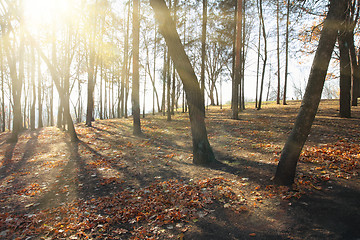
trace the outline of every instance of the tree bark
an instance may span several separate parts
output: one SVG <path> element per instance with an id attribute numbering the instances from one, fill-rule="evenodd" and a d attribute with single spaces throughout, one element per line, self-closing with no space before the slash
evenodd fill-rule
<path id="1" fill-rule="evenodd" d="M 283 149 L 274 179 L 275 183 L 281 185 L 291 185 L 294 181 L 296 171 L 296 167 L 301 151 L 310 131 L 314 119 L 316 114 L 321 97 L 321 95 L 327 72 L 328 67 L 337 37 L 340 23 L 344 20 L 344 14 L 346 7 L 346 0 L 331 0 L 328 14 L 324 22 L 324 24 L 310 73 L 308 82 L 303 100 L 293 129 L 288 138 Z"/>
<path id="2" fill-rule="evenodd" d="M 277 54 L 277 90 L 277 101 L 276 99 L 277 104 L 280 104 L 280 87 L 281 83 L 280 74 L 280 37 L 279 30 L 280 32 L 279 20 L 280 22 L 279 14 L 280 10 L 279 9 L 279 5 L 280 5 L 279 1 L 276 1 L 277 5 L 277 12 L 276 10 L 277 18 L 277 50 L 276 48 Z"/>
<path id="3" fill-rule="evenodd" d="M 351 65 L 349 52 L 349 48 L 348 41 L 349 43 L 350 34 L 348 30 L 346 26 L 345 27 L 346 29 L 340 32 L 338 39 L 340 52 L 340 113 L 340 117 L 345 118 L 351 118 Z"/>
<path id="4" fill-rule="evenodd" d="M 207 0 L 203 0 L 202 3 L 203 3 L 202 7 L 203 12 L 202 25 L 201 45 L 201 69 L 200 82 L 201 92 L 203 96 L 204 99 L 205 95 L 205 70 L 206 50 L 206 36 L 207 16 Z"/>
<path id="5" fill-rule="evenodd" d="M 290 5 L 291 4 L 290 0 L 288 0 L 287 5 L 287 6 L 286 31 L 285 49 L 285 71 L 284 82 L 283 99 L 283 105 L 286 105 L 287 103 L 286 101 L 287 89 L 288 69 L 288 64 L 289 40 L 289 25 Z"/>
<path id="6" fill-rule="evenodd" d="M 35 75 L 36 64 L 35 59 L 35 52 L 33 46 L 31 49 L 31 76 L 32 94 L 32 100 L 30 112 L 30 128 L 31 130 L 35 130 L 35 114 L 36 98 L 36 94 Z"/>
<path id="7" fill-rule="evenodd" d="M 164 37 L 174 64 L 177 71 L 183 83 L 189 106 L 191 128 L 193 145 L 193 164 L 207 165 L 214 162 L 215 162 L 215 157 L 207 137 L 207 132 L 205 124 L 205 108 L 204 99 L 202 98 L 201 91 L 197 78 L 182 44 L 176 29 L 174 21 L 171 18 L 170 13 L 164 1 L 165 0 L 151 0 L 150 3 L 155 13 L 155 16 L 158 22 L 160 31 Z"/>
<path id="8" fill-rule="evenodd" d="M 163 62 L 164 63 L 163 66 L 163 81 L 162 90 L 163 88 L 162 95 L 162 106 L 161 104 L 162 115 L 165 116 L 166 99 L 166 75 L 167 77 L 166 64 L 167 60 L 166 59 L 167 50 L 166 46 L 164 46 L 163 57 L 164 57 Z"/>
<path id="9" fill-rule="evenodd" d="M 11 90 L 13 101 L 13 127 L 11 135 L 8 141 L 11 142 L 17 142 L 18 138 L 18 134 L 20 133 L 22 121 L 21 112 L 21 96 L 23 80 L 24 62 L 24 34 L 23 27 L 20 27 L 20 37 L 19 56 L 15 56 L 15 54 L 11 48 L 10 42 L 8 37 L 4 37 L 4 46 L 7 59 L 9 67 L 11 82 Z M 19 60 L 19 68 L 17 71 L 17 65 L 16 61 L 17 57 Z M 6 36 L 5 30 L 2 26 L 2 32 L 3 36 Z M 19 69 L 19 74 L 17 73 Z"/>
<path id="10" fill-rule="evenodd" d="M 241 72 L 241 50 L 242 28 L 242 0 L 237 0 L 237 5 L 236 26 L 235 55 L 234 80 L 232 86 L 232 118 L 234 119 L 238 119 L 239 105 L 238 107 L 239 99 L 239 87 L 241 76 L 240 72 Z"/>
<path id="11" fill-rule="evenodd" d="M 1 83 L 1 100 L 2 98 L 1 105 L 1 119 L 2 117 L 1 126 L 1 131 L 4 132 L 5 130 L 6 123 L 5 108 L 5 98 L 4 83 L 5 79 L 4 72 L 3 49 L 3 45 L 1 41 L 0 44 L 0 59 Z"/>
<path id="12" fill-rule="evenodd" d="M 142 134 L 141 130 L 140 121 L 140 115 L 139 92 L 139 43 L 140 21 L 139 15 L 140 9 L 140 0 L 133 0 L 133 70 L 132 93 L 132 104 L 133 126 L 133 134 L 136 135 L 140 135 Z"/>
<path id="13" fill-rule="evenodd" d="M 94 99 L 93 95 L 95 84 L 94 80 L 94 76 L 95 70 L 94 72 L 95 64 L 95 32 L 96 20 L 94 20 L 95 22 L 93 28 L 94 28 L 91 32 L 89 48 L 89 63 L 87 71 L 88 73 L 87 97 L 87 104 L 86 121 L 85 125 L 89 127 L 91 127 L 93 119 L 94 119 L 93 115 L 94 103 Z"/>
<path id="14" fill-rule="evenodd" d="M 358 99 L 357 99 L 360 95 L 360 68 L 356 55 L 355 47 L 354 42 L 354 33 L 352 29 L 351 36 L 349 43 L 351 64 L 352 75 L 352 79 L 351 98 L 352 106 L 358 106 Z"/>
<path id="15" fill-rule="evenodd" d="M 38 95 L 38 128 L 42 128 L 43 127 L 42 110 L 42 84 L 41 67 L 40 54 L 38 54 L 38 84 L 37 88 L 38 92 L 37 97 Z"/>
<path id="16" fill-rule="evenodd" d="M 261 108 L 263 91 L 265 74 L 266 67 L 267 61 L 267 39 L 266 35 L 265 26 L 263 15 L 262 2 L 262 0 L 260 0 L 259 5 L 259 18 L 261 22 L 263 39 L 264 39 L 264 57 L 263 64 L 262 75 L 261 79 L 260 88 L 259 101 L 257 110 L 260 110 Z"/>

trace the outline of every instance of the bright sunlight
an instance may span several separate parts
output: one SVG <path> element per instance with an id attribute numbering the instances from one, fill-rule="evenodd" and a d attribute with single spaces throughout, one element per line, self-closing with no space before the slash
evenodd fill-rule
<path id="1" fill-rule="evenodd" d="M 70 8 L 71 4 L 71 0 L 28 0 L 24 2 L 24 11 L 25 21 L 29 28 L 33 29 L 37 29 L 41 26 L 58 22 L 63 22 L 72 13 Z"/>

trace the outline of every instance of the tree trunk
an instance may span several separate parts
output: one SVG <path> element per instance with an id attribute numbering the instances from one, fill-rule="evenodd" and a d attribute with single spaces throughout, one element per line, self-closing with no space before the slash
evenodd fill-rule
<path id="1" fill-rule="evenodd" d="M 155 70 L 154 73 L 154 77 L 151 76 L 150 71 L 150 64 L 147 65 L 147 66 L 149 74 L 150 80 L 152 84 L 153 90 L 153 115 L 155 112 L 155 99 L 156 97 L 156 101 L 158 110 L 159 113 L 161 110 L 161 109 L 159 101 L 159 97 L 156 89 L 155 80 Z M 154 67 L 156 63 L 156 62 L 154 59 Z"/>
<path id="2" fill-rule="evenodd" d="M 70 67 L 70 59 L 68 54 L 66 64 L 66 76 L 62 85 L 59 76 L 59 74 L 55 65 L 53 65 L 32 37 L 28 36 L 32 43 L 38 51 L 38 53 L 44 61 L 48 67 L 50 71 L 53 81 L 59 93 L 60 103 L 58 115 L 58 123 L 57 122 L 58 128 L 62 123 L 62 117 L 59 117 L 63 115 L 63 117 L 68 126 L 68 132 L 72 141 L 74 142 L 78 140 L 74 125 L 70 114 L 69 99 L 69 89 Z M 69 30 L 69 44 L 72 35 Z M 70 50 L 69 46 L 66 47 Z M 38 87 L 40 87 L 40 83 L 39 85 Z M 40 94 L 38 97 L 40 98 Z M 39 63 L 40 65 L 40 60 Z"/>
<path id="3" fill-rule="evenodd" d="M 32 94 L 32 100 L 30 112 L 30 128 L 31 130 L 35 130 L 35 114 L 36 98 L 36 94 L 35 75 L 36 64 L 35 59 L 35 53 L 34 48 L 31 48 L 31 76 Z"/>
<path id="4" fill-rule="evenodd" d="M 18 134 L 20 133 L 22 123 L 21 110 L 21 96 L 23 80 L 24 70 L 24 34 L 23 27 L 20 27 L 20 35 L 19 56 L 15 56 L 11 47 L 8 37 L 4 37 L 5 44 L 5 50 L 7 57 L 9 68 L 10 73 L 13 103 L 13 126 L 12 133 L 8 141 L 11 142 L 17 142 L 18 138 Z M 19 60 L 19 76 L 17 70 L 17 65 L 16 61 L 17 57 Z M 4 27 L 2 27 L 3 36 L 6 36 Z"/>
<path id="5" fill-rule="evenodd" d="M 150 74 L 150 66 L 148 66 L 149 73 L 150 77 L 153 87 L 153 116 L 155 113 L 155 94 L 156 96 L 157 102 L 158 112 L 160 112 L 160 108 L 158 95 L 156 89 L 155 83 L 156 75 L 156 65 L 157 47 L 157 33 L 156 24 L 155 22 L 154 29 L 155 27 L 154 32 L 155 36 L 154 37 L 154 60 L 153 65 L 154 63 L 153 74 L 153 81 Z"/>
<path id="6" fill-rule="evenodd" d="M 279 9 L 279 5 L 280 5 L 279 1 L 276 1 L 277 7 L 276 15 L 277 17 L 277 36 L 277 50 L 276 48 L 277 54 L 277 90 L 277 101 L 276 99 L 277 104 L 280 104 L 280 91 L 281 86 L 280 69 L 280 35 L 279 30 L 280 32 L 279 21 L 280 21 L 279 14 L 280 10 Z"/>
<path id="7" fill-rule="evenodd" d="M 267 38 L 265 29 L 265 25 L 263 16 L 262 1 L 263 0 L 260 0 L 259 7 L 259 18 L 262 24 L 261 23 L 262 29 L 262 33 L 264 41 L 264 56 L 262 74 L 260 88 L 259 101 L 257 110 L 260 110 L 261 108 L 263 91 L 265 74 L 266 67 L 267 61 Z"/>
<path id="8" fill-rule="evenodd" d="M 205 70 L 206 50 L 206 36 L 207 16 L 207 0 L 202 0 L 202 5 L 203 11 L 202 16 L 203 14 L 202 22 L 202 26 L 201 45 L 201 69 L 200 82 L 201 92 L 204 99 L 205 96 Z"/>
<path id="9" fill-rule="evenodd" d="M 163 83 L 162 100 L 162 105 L 161 107 L 162 111 L 162 115 L 165 116 L 165 108 L 166 98 L 165 100 L 166 96 L 166 81 L 167 77 L 165 76 L 167 76 L 166 72 L 167 74 L 166 67 L 166 61 L 167 63 L 166 56 L 167 52 L 166 51 L 166 46 L 164 46 L 164 57 L 163 64 L 164 62 L 163 67 Z"/>
<path id="10" fill-rule="evenodd" d="M 350 38 L 348 43 L 350 50 L 350 56 L 351 64 L 352 76 L 351 81 L 352 79 L 351 97 L 351 100 L 352 106 L 358 106 L 358 102 L 357 98 L 359 97 L 360 93 L 360 67 L 357 59 L 356 54 L 354 43 L 354 30 L 352 30 L 351 34 L 351 38 Z"/>
<path id="11" fill-rule="evenodd" d="M 167 102 L 166 107 L 167 105 L 167 121 L 171 121 L 171 94 L 171 81 L 170 66 L 171 62 L 170 61 L 170 54 L 167 55 L 166 66 L 166 76 L 167 89 L 166 96 Z"/>
<path id="12" fill-rule="evenodd" d="M 87 96 L 87 104 L 86 121 L 85 125 L 89 127 L 91 127 L 93 119 L 94 99 L 93 95 L 95 84 L 94 80 L 95 56 L 95 30 L 96 20 L 93 28 L 94 28 L 91 32 L 90 41 L 89 48 L 90 46 L 89 53 L 89 64 L 87 69 L 88 71 L 88 75 Z"/>
<path id="13" fill-rule="evenodd" d="M 215 162 L 215 157 L 208 140 L 207 136 L 207 132 L 205 124 L 205 109 L 204 111 L 205 104 L 201 94 L 201 90 L 197 79 L 195 73 L 187 56 L 176 29 L 174 21 L 171 18 L 170 13 L 164 1 L 165 0 L 151 0 L 150 3 L 154 10 L 156 19 L 158 20 L 159 28 L 168 46 L 169 52 L 173 60 L 176 69 L 183 83 L 186 93 L 190 111 L 190 119 L 193 144 L 193 160 L 194 164 L 206 165 Z"/>
<path id="14" fill-rule="evenodd" d="M 238 107 L 239 97 L 239 87 L 241 76 L 240 72 L 241 72 L 241 50 L 242 28 L 242 0 L 237 0 L 237 4 L 236 9 L 237 7 L 236 24 L 235 53 L 235 57 L 234 80 L 232 86 L 232 118 L 234 119 L 238 119 L 239 105 Z"/>
<path id="15" fill-rule="evenodd" d="M 125 22 L 126 26 L 126 32 L 124 38 L 124 58 L 122 71 L 121 80 L 122 84 L 121 89 L 121 117 L 125 117 L 125 114 L 127 117 L 127 113 L 125 113 L 125 101 L 127 104 L 127 99 L 125 99 L 125 97 L 127 98 L 127 95 L 125 91 L 126 91 L 128 83 L 128 73 L 127 75 L 128 70 L 129 54 L 128 50 L 129 46 L 129 35 L 130 15 L 130 2 L 129 2 L 127 10 L 127 21 Z"/>
<path id="16" fill-rule="evenodd" d="M 54 126 L 54 116 L 53 109 L 54 103 L 53 105 L 54 100 L 53 102 L 54 92 L 54 88 L 53 84 L 51 84 L 50 91 L 50 108 L 49 110 L 50 114 L 49 118 L 50 116 L 50 126 Z"/>
<path id="17" fill-rule="evenodd" d="M 348 30 L 348 26 L 344 26 L 345 29 L 341 31 L 338 38 L 340 53 L 340 117 L 345 118 L 351 118 L 351 65 L 349 51 L 349 47 L 348 42 L 349 44 L 350 33 Z"/>
<path id="18" fill-rule="evenodd" d="M 130 73 L 131 56 L 131 54 L 128 62 L 128 64 L 129 64 L 126 71 L 126 75 L 125 88 L 125 96 L 124 111 L 124 115 L 125 113 L 124 117 L 127 118 L 128 118 L 128 101 L 130 85 L 129 79 Z"/>
<path id="19" fill-rule="evenodd" d="M 275 183 L 281 185 L 291 185 L 294 181 L 296 171 L 296 167 L 301 151 L 310 131 L 314 119 L 316 114 L 321 97 L 321 95 L 327 72 L 328 67 L 334 47 L 338 33 L 340 22 L 344 20 L 344 14 L 346 7 L 346 0 L 330 0 L 330 9 L 324 23 L 319 42 L 310 73 L 308 82 L 305 93 L 294 127 L 287 140 L 283 149 L 274 179 Z"/>
<path id="20" fill-rule="evenodd" d="M 38 92 L 37 97 L 38 95 L 38 128 L 42 128 L 43 127 L 42 110 L 42 84 L 41 67 L 40 54 L 38 54 L 38 84 L 37 88 Z"/>
<path id="21" fill-rule="evenodd" d="M 257 57 L 257 63 L 256 80 L 256 84 L 255 91 L 256 89 L 255 104 L 255 108 L 258 108 L 258 99 L 259 85 L 259 81 L 260 63 L 260 59 L 261 41 L 261 26 L 262 22 L 260 20 L 258 31 L 258 43 L 257 52 L 258 50 Z"/>
<path id="22" fill-rule="evenodd" d="M 144 81 L 144 85 L 143 100 L 143 118 L 145 118 L 145 113 L 146 103 L 145 105 L 146 101 L 146 84 L 147 78 L 146 73 L 145 71 Z M 148 59 L 147 57 L 146 62 L 148 65 Z"/>
<path id="23" fill-rule="evenodd" d="M 288 0 L 287 5 L 287 15 L 286 30 L 286 34 L 285 51 L 285 73 L 284 80 L 283 105 L 286 105 L 287 103 L 286 101 L 287 89 L 288 69 L 288 58 L 289 34 L 289 24 L 290 6 L 291 2 L 292 1 Z"/>
<path id="24" fill-rule="evenodd" d="M 1 105 L 1 115 L 2 119 L 1 123 L 1 131 L 4 132 L 5 130 L 6 123 L 5 108 L 5 99 L 4 82 L 5 78 L 4 73 L 4 67 L 3 62 L 4 64 L 3 57 L 3 45 L 1 41 L 0 43 L 0 59 L 1 83 L 1 100 L 2 98 Z"/>
<path id="25" fill-rule="evenodd" d="M 176 67 L 172 66 L 172 86 L 171 103 L 171 115 L 174 115 L 175 102 L 176 88 L 176 77 L 175 68 Z M 175 23 L 175 27 L 176 27 L 177 21 L 177 1 L 179 0 L 174 0 L 173 11 L 174 16 L 173 18 Z"/>
<path id="26" fill-rule="evenodd" d="M 104 71 L 103 69 L 102 58 L 100 61 L 100 80 L 99 82 L 100 86 L 99 93 L 100 91 L 99 96 L 99 117 L 101 120 L 104 119 L 103 108 L 103 81 L 104 77 L 102 76 L 104 76 L 103 71 Z"/>
<path id="27" fill-rule="evenodd" d="M 132 104 L 133 126 L 133 134 L 136 135 L 141 135 L 140 116 L 139 93 L 139 42 L 140 20 L 139 16 L 140 10 L 140 0 L 133 0 L 133 70 L 132 93 Z"/>

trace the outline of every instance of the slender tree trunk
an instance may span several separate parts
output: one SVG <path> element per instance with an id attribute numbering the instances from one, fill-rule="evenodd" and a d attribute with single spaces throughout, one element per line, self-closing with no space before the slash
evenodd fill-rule
<path id="1" fill-rule="evenodd" d="M 334 47 L 337 38 L 339 26 L 344 19 L 344 14 L 346 7 L 346 0 L 330 0 L 330 9 L 324 23 L 319 42 L 315 55 L 310 73 L 308 82 L 302 103 L 293 129 L 288 138 L 283 149 L 274 179 L 275 183 L 281 185 L 291 185 L 294 181 L 296 171 L 296 167 L 301 151 L 310 131 L 314 119 L 318 108 L 321 97 L 321 95 L 327 72 L 328 67 Z"/>
<path id="2" fill-rule="evenodd" d="M 6 121 L 5 104 L 5 97 L 4 84 L 5 78 L 4 69 L 3 52 L 3 45 L 1 40 L 0 45 L 0 59 L 1 83 L 1 100 L 2 98 L 1 105 L 1 115 L 2 119 L 1 130 L 3 132 L 5 132 Z"/>
<path id="3" fill-rule="evenodd" d="M 262 74 L 260 88 L 259 101 L 257 110 L 260 110 L 261 108 L 262 101 L 263 89 L 265 74 L 266 67 L 267 61 L 267 38 L 265 29 L 265 25 L 263 15 L 262 0 L 260 0 L 259 5 L 259 18 L 262 23 L 261 25 L 262 27 L 262 34 L 264 42 L 264 56 Z"/>
<path id="4" fill-rule="evenodd" d="M 35 116 L 36 98 L 36 94 L 35 75 L 36 64 L 35 59 L 35 53 L 34 48 L 31 48 L 31 76 L 32 94 L 32 101 L 30 113 L 30 128 L 31 130 L 35 130 Z"/>
<path id="5" fill-rule="evenodd" d="M 54 99 L 54 88 L 53 84 L 51 84 L 50 89 L 50 102 L 49 100 L 50 107 L 49 111 L 50 115 L 49 118 L 50 116 L 50 126 L 54 126 L 54 115 L 53 110 L 54 106 L 53 101 L 54 103 L 53 97 Z"/>
<path id="6" fill-rule="evenodd" d="M 236 54 L 237 28 L 238 23 L 237 22 L 237 13 L 238 15 L 237 6 L 237 2 L 235 5 L 234 18 L 233 16 L 234 24 L 233 30 L 232 47 L 232 70 L 231 74 L 232 86 L 232 92 L 231 105 L 231 109 L 234 109 L 233 108 L 233 106 L 238 104 L 238 98 L 235 98 L 235 93 L 236 95 L 235 88 L 236 90 L 235 73 L 235 62 Z M 237 114 L 232 110 L 232 111 L 232 117 Z"/>
<path id="7" fill-rule="evenodd" d="M 102 58 L 100 61 L 100 78 L 99 85 L 100 83 L 99 90 L 99 99 L 100 97 L 99 102 L 99 116 L 100 114 L 99 118 L 101 119 L 104 119 L 103 106 L 103 79 L 104 81 L 103 65 Z"/>
<path id="8" fill-rule="evenodd" d="M 11 142 L 17 142 L 18 138 L 18 134 L 20 133 L 22 123 L 21 108 L 21 97 L 22 87 L 24 75 L 24 35 L 23 27 L 21 25 L 20 30 L 19 57 L 18 55 L 19 63 L 18 75 L 17 69 L 16 58 L 10 51 L 10 45 L 8 37 L 5 37 L 5 49 L 8 61 L 10 73 L 11 81 L 11 86 L 12 92 L 11 90 L 13 101 L 13 124 L 12 133 L 8 141 Z M 5 30 L 3 30 L 4 35 Z"/>
<path id="9" fill-rule="evenodd" d="M 170 65 L 171 65 L 170 58 L 170 53 L 169 55 L 168 53 L 166 63 L 167 61 L 166 69 L 166 73 L 167 79 L 166 77 L 167 89 L 167 94 L 166 92 L 167 100 L 167 121 L 171 121 L 171 95 L 170 97 L 171 89 L 171 82 Z"/>
<path id="10" fill-rule="evenodd" d="M 174 115 L 175 102 L 176 88 L 176 79 L 175 68 L 176 67 L 172 66 L 172 86 L 171 103 L 171 115 Z M 173 11 L 173 18 L 175 23 L 175 27 L 177 24 L 177 1 L 179 0 L 174 0 Z"/>
<path id="11" fill-rule="evenodd" d="M 258 43 L 257 52 L 258 50 L 257 59 L 257 64 L 256 87 L 255 107 L 256 108 L 258 108 L 258 102 L 259 82 L 260 63 L 260 59 L 261 43 L 261 27 L 262 21 L 259 21 L 258 38 Z"/>
<path id="12" fill-rule="evenodd" d="M 245 2 L 247 0 L 243 0 L 242 9 L 243 7 L 242 20 L 243 18 L 242 29 L 242 45 L 241 50 L 242 48 L 241 55 L 241 75 L 240 90 L 241 88 L 240 95 L 240 111 L 246 110 L 245 109 L 245 44 L 246 22 L 245 17 L 246 19 L 245 8 L 246 7 Z"/>
<path id="13" fill-rule="evenodd" d="M 186 93 L 189 105 L 191 129 L 193 141 L 193 160 L 194 164 L 199 164 L 206 165 L 215 162 L 215 157 L 208 140 L 207 136 L 207 132 L 205 124 L 205 104 L 201 94 L 201 90 L 197 79 L 195 73 L 187 56 L 176 29 L 175 24 L 171 18 L 170 13 L 164 1 L 165 0 L 151 0 L 150 3 L 155 12 L 155 16 L 158 21 L 160 31 L 164 37 L 169 49 L 169 53 L 172 57 L 176 69 L 183 83 Z"/>
<path id="14" fill-rule="evenodd" d="M 129 64 L 127 68 L 126 74 L 126 78 L 125 85 L 126 86 L 125 91 L 125 104 L 124 108 L 125 118 L 128 118 L 128 100 L 130 88 L 130 84 L 129 80 L 130 72 L 131 57 L 131 55 L 128 62 L 128 64 Z"/>
<path id="15" fill-rule="evenodd" d="M 139 15 L 140 11 L 140 0 L 133 0 L 133 70 L 132 93 L 132 104 L 133 126 L 133 134 L 136 135 L 141 135 L 140 115 L 139 94 L 139 43 L 140 21 Z"/>
<path id="16" fill-rule="evenodd" d="M 277 7 L 276 15 L 277 17 L 277 29 L 276 33 L 277 41 L 277 50 L 276 48 L 277 54 L 277 91 L 277 101 L 276 99 L 277 104 L 280 104 L 280 95 L 281 89 L 280 91 L 281 86 L 280 69 L 280 32 L 279 34 L 280 28 L 279 23 L 280 19 L 279 15 L 280 9 L 279 10 L 280 1 L 276 1 Z"/>
<path id="17" fill-rule="evenodd" d="M 41 67 L 40 54 L 38 54 L 38 88 L 37 87 L 38 92 L 37 97 L 38 95 L 38 128 L 42 128 L 43 127 L 42 110 L 42 84 Z"/>
<path id="18" fill-rule="evenodd" d="M 103 111 L 103 115 L 104 119 L 108 119 L 109 117 L 108 118 L 108 113 L 107 108 L 108 110 L 108 105 L 107 100 L 108 102 L 107 90 L 108 78 L 108 74 L 105 70 L 104 77 L 104 91 L 103 89 L 104 94 Z"/>
<path id="19" fill-rule="evenodd" d="M 220 109 L 222 109 L 222 78 L 220 78 Z"/>
<path id="20" fill-rule="evenodd" d="M 360 67 L 357 59 L 356 54 L 354 43 L 354 30 L 352 30 L 351 35 L 351 37 L 348 44 L 350 49 L 351 66 L 352 72 L 352 79 L 351 98 L 352 106 L 358 106 L 358 99 L 356 98 L 360 97 Z"/>
<path id="21" fill-rule="evenodd" d="M 143 99 L 143 118 L 145 118 L 145 113 L 146 103 L 145 105 L 146 101 L 146 87 L 147 75 L 145 70 L 144 82 L 144 86 Z M 148 57 L 146 60 L 148 66 Z"/>
<path id="22" fill-rule="evenodd" d="M 95 36 L 96 32 L 95 28 L 96 24 L 96 20 L 94 20 L 94 25 L 92 30 L 90 34 L 89 55 L 89 62 L 87 70 L 88 70 L 88 74 L 87 95 L 87 104 L 86 121 L 85 125 L 89 127 L 91 127 L 93 119 L 94 99 L 93 94 L 95 86 L 94 78 L 95 58 Z"/>
<path id="23" fill-rule="evenodd" d="M 166 98 L 165 100 L 166 96 L 166 82 L 167 76 L 166 72 L 167 74 L 166 68 L 167 70 L 166 65 L 167 60 L 166 53 L 167 53 L 166 50 L 166 46 L 164 46 L 164 57 L 163 64 L 164 62 L 163 67 L 163 83 L 162 100 L 162 105 L 161 109 L 162 109 L 163 116 L 165 116 L 165 106 Z"/>
<path id="24" fill-rule="evenodd" d="M 288 55 L 289 49 L 288 51 L 289 41 L 289 24 L 290 6 L 291 2 L 292 1 L 288 0 L 287 5 L 287 15 L 286 30 L 286 34 L 285 51 L 285 70 L 284 83 L 284 87 L 283 94 L 284 92 L 283 99 L 283 105 L 285 105 L 287 104 L 286 100 L 287 90 L 288 69 Z"/>
<path id="25" fill-rule="evenodd" d="M 202 16 L 203 14 L 202 22 L 202 26 L 201 45 L 201 69 L 200 82 L 201 92 L 204 99 L 205 95 L 205 71 L 206 51 L 206 38 L 207 18 L 207 0 L 202 0 L 203 6 L 202 4 L 203 11 Z"/>
<path id="26" fill-rule="evenodd" d="M 127 100 L 124 98 L 126 97 L 127 99 L 127 94 L 125 93 L 128 83 L 128 76 L 127 72 L 128 72 L 129 52 L 129 40 L 130 12 L 130 2 L 129 2 L 127 10 L 127 19 L 125 25 L 126 23 L 126 32 L 124 36 L 124 59 L 122 71 L 122 78 L 121 97 L 121 117 L 127 116 L 127 113 L 125 113 L 125 101 L 127 104 Z"/>
<path id="27" fill-rule="evenodd" d="M 270 63 L 269 72 L 269 78 L 267 92 L 266 97 L 266 101 L 269 101 L 269 97 L 271 85 L 271 78 L 272 74 L 271 70 L 272 68 Z"/>
<path id="28" fill-rule="evenodd" d="M 241 50 L 242 28 L 242 0 L 237 0 L 236 32 L 235 56 L 235 69 L 234 79 L 232 87 L 232 118 L 234 119 L 238 119 L 238 115 L 239 109 L 238 105 L 239 95 L 239 87 L 241 76 Z"/>
<path id="29" fill-rule="evenodd" d="M 159 113 L 161 110 L 159 99 L 159 97 L 156 89 L 155 82 L 155 78 L 154 78 L 151 76 L 150 71 L 150 64 L 147 65 L 147 66 L 149 74 L 150 80 L 152 84 L 153 90 L 153 115 L 155 112 L 155 102 L 156 100 L 158 111 Z M 156 61 L 154 61 L 154 64 L 156 64 Z M 155 77 L 155 70 L 154 72 L 154 77 Z"/>
<path id="30" fill-rule="evenodd" d="M 156 65 L 157 47 L 157 31 L 156 24 L 155 22 L 154 29 L 154 55 L 153 78 L 151 81 L 153 85 L 153 116 L 155 113 L 155 95 L 156 95 L 158 110 L 159 113 L 160 111 L 160 109 L 158 95 L 156 89 L 155 81 L 156 77 Z M 150 74 L 150 66 L 148 66 L 149 68 L 149 76 Z"/>

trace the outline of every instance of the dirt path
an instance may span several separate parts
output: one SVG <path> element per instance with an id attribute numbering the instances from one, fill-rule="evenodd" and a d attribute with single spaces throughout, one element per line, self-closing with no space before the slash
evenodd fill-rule
<path id="1" fill-rule="evenodd" d="M 144 137 L 132 137 L 131 119 L 97 120 L 92 128 L 87 128 L 82 124 L 76 125 L 80 141 L 75 144 L 70 142 L 64 133 L 55 128 L 46 128 L 32 132 L 28 131 L 21 135 L 17 144 L 6 143 L 7 134 L 3 133 L 0 138 L 0 238 L 5 239 L 42 239 L 64 238 L 69 239 L 281 239 L 360 239 L 360 209 L 359 152 L 360 132 L 359 128 L 360 116 L 359 108 L 355 108 L 352 119 L 341 119 L 337 117 L 337 104 L 334 100 L 322 103 L 312 131 L 299 164 L 297 179 L 293 189 L 272 186 L 271 178 L 274 174 L 281 149 L 292 126 L 299 106 L 299 102 L 292 102 L 287 106 L 265 105 L 262 111 L 249 109 L 240 114 L 240 120 L 230 120 L 230 109 L 210 108 L 206 117 L 210 142 L 220 163 L 209 169 L 192 165 L 190 126 L 187 114 L 176 114 L 172 121 L 167 123 L 161 115 L 149 116 L 141 121 Z"/>

